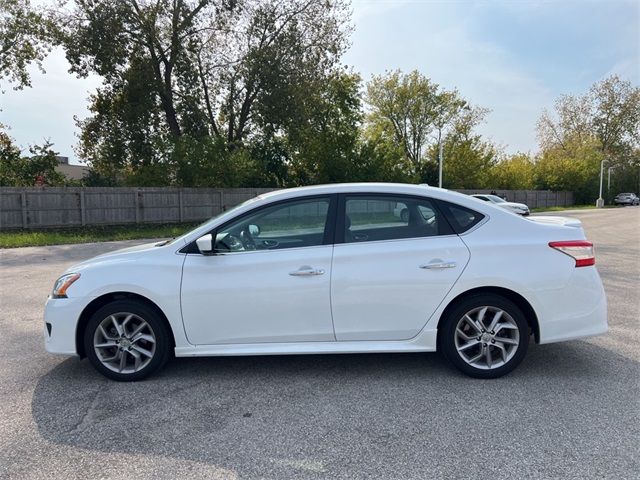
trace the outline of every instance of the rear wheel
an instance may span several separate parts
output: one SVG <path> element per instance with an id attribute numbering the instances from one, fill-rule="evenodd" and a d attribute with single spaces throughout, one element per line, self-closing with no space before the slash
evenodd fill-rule
<path id="1" fill-rule="evenodd" d="M 464 299 L 450 311 L 444 321 L 440 338 L 440 346 L 446 358 L 457 368 L 467 375 L 477 378 L 496 378 L 511 372 L 523 359 L 527 351 L 529 340 L 529 327 L 521 310 L 512 302 L 506 298 L 491 294 L 479 294 Z"/>
<path id="2" fill-rule="evenodd" d="M 84 345 L 87 356 L 94 367 L 106 377 L 120 381 L 133 381 L 145 378 L 163 366 L 169 357 L 170 342 L 168 330 L 156 311 L 142 303 L 129 300 L 118 300 L 104 306 L 91 317 L 84 332 Z"/>
<path id="3" fill-rule="evenodd" d="M 401 212 L 400 217 L 402 221 L 402 222 L 407 223 L 409 220 L 409 212 L 407 208 L 404 208 Z"/>

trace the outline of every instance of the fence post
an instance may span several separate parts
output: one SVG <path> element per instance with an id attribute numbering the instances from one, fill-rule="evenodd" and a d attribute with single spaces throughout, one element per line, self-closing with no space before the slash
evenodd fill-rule
<path id="1" fill-rule="evenodd" d="M 134 191 L 135 212 L 135 223 L 138 224 L 140 223 L 140 192 L 137 188 Z"/>
<path id="2" fill-rule="evenodd" d="M 183 191 L 181 187 L 178 194 L 179 196 L 179 222 L 183 224 L 184 218 L 184 208 L 183 195 Z"/>
<path id="3" fill-rule="evenodd" d="M 80 205 L 81 223 L 82 227 L 86 225 L 86 218 L 85 199 L 85 195 L 84 190 L 79 191 Z"/>
<path id="4" fill-rule="evenodd" d="M 219 202 L 220 209 L 219 211 L 221 212 L 226 210 L 224 203 L 224 192 L 221 188 L 219 191 L 220 203 Z M 218 213 L 218 212 L 213 212 L 214 215 Z"/>
<path id="5" fill-rule="evenodd" d="M 21 202 L 22 220 L 23 228 L 26 229 L 28 225 L 27 210 L 26 192 L 22 191 L 24 192 L 21 192 Z"/>

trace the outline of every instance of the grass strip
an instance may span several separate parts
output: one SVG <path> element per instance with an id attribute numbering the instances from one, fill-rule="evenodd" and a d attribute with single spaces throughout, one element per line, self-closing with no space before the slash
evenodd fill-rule
<path id="1" fill-rule="evenodd" d="M 154 224 L 109 226 L 98 226 L 40 230 L 10 230 L 0 231 L 0 248 L 8 248 L 83 243 L 152 238 L 169 238 L 179 236 L 196 226 L 193 222 L 186 224 L 168 224 L 158 225 Z"/>

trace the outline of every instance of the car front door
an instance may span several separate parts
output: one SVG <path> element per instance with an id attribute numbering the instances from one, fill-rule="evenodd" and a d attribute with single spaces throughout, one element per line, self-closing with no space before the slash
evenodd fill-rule
<path id="1" fill-rule="evenodd" d="M 234 344 L 272 342 L 335 341 L 330 306 L 330 289 L 333 225 L 336 200 L 329 195 L 281 202 L 271 206 L 261 207 L 222 226 L 214 232 L 215 255 L 188 254 L 184 264 L 181 297 L 183 319 L 187 337 L 192 344 Z"/>
<path id="2" fill-rule="evenodd" d="M 338 242 L 334 248 L 331 294 L 335 333 L 338 341 L 370 340 L 405 340 L 417 335 L 457 280 L 469 260 L 469 251 L 460 238 L 453 231 L 434 203 L 426 198 L 372 194 L 368 195 L 348 195 L 341 197 L 338 225 Z M 409 213 L 406 220 L 395 215 L 399 202 Z"/>

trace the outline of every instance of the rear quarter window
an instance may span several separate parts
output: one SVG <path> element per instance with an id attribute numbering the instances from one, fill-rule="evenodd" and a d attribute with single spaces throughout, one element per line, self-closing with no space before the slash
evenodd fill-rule
<path id="1" fill-rule="evenodd" d="M 479 212 L 463 206 L 440 200 L 439 199 L 438 205 L 447 219 L 455 233 L 460 234 L 469 230 L 479 223 L 485 216 Z"/>

